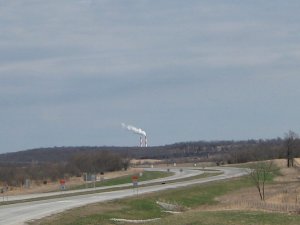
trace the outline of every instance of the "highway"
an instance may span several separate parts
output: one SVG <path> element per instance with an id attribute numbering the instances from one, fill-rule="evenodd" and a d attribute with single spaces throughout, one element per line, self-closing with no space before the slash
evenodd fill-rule
<path id="1" fill-rule="evenodd" d="M 30 202 L 13 204 L 0 206 L 0 224 L 11 225 L 23 225 L 27 221 L 37 219 L 69 209 L 97 202 L 101 202 L 109 200 L 118 199 L 136 195 L 136 193 L 131 188 L 122 190 L 106 192 L 72 196 L 73 197 L 58 198 L 39 201 L 34 201 Z M 245 169 L 225 167 L 215 167 L 210 169 L 218 170 L 223 172 L 223 174 L 206 178 L 196 179 L 172 183 L 161 184 L 157 185 L 142 187 L 138 190 L 139 194 L 147 193 L 170 189 L 191 185 L 232 178 L 242 176 L 248 174 Z M 176 177 L 183 178 L 184 176 L 188 177 L 201 171 L 190 168 L 184 168 L 182 172 L 177 169 L 172 169 L 175 173 Z M 165 177 L 164 181 L 168 181 Z"/>
<path id="2" fill-rule="evenodd" d="M 95 191 L 96 191 L 114 188 L 131 187 L 133 183 L 129 183 L 125 184 L 110 186 L 106 186 L 94 188 L 89 188 L 76 190 L 60 191 L 44 193 L 29 194 L 19 195 L 5 195 L 4 199 L 5 199 L 6 202 L 13 201 L 17 201 L 22 200 L 39 198 L 44 197 L 48 197 L 59 196 L 63 194 L 68 194 L 85 192 L 90 191 L 90 192 Z M 172 175 L 164 178 L 160 178 L 141 182 L 139 182 L 139 185 L 150 184 L 152 183 L 163 182 L 171 181 L 179 179 L 186 178 L 203 174 L 203 171 L 198 169 L 192 168 L 187 168 L 181 172 L 179 168 L 170 168 L 169 171 L 175 173 Z M 143 168 L 147 171 L 161 171 L 166 172 L 167 168 Z"/>

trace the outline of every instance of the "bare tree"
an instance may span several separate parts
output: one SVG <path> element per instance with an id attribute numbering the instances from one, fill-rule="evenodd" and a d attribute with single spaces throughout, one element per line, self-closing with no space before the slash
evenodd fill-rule
<path id="1" fill-rule="evenodd" d="M 250 176 L 257 189 L 259 193 L 260 198 L 263 202 L 265 199 L 265 184 L 268 178 L 272 172 L 272 168 L 273 162 L 271 161 L 267 162 L 260 162 L 255 164 L 254 166 L 255 167 L 251 169 Z"/>
<path id="2" fill-rule="evenodd" d="M 294 156 L 293 152 L 295 148 L 296 141 L 299 137 L 300 136 L 296 133 L 290 130 L 285 135 L 285 139 L 286 153 L 287 163 L 287 167 L 293 167 L 294 161 Z"/>

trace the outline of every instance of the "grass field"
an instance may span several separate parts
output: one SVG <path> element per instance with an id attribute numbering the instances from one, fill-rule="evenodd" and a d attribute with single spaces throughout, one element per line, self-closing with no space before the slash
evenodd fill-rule
<path id="1" fill-rule="evenodd" d="M 190 187 L 171 190 L 145 195 L 138 197 L 123 199 L 109 202 L 90 205 L 67 211 L 44 220 L 38 221 L 31 224 L 37 224 L 50 225 L 54 224 L 61 225 L 82 225 L 105 224 L 116 224 L 108 219 L 112 218 L 139 219 L 145 219 L 162 217 L 167 219 L 168 218 L 175 217 L 163 212 L 160 207 L 156 203 L 156 201 L 160 201 L 177 204 L 187 209 L 190 208 L 192 209 L 200 206 L 217 204 L 215 197 L 220 196 L 224 194 L 244 187 L 248 187 L 252 185 L 251 181 L 247 177 L 236 179 L 229 181 L 222 181 L 199 185 L 195 185 Z"/>
<path id="2" fill-rule="evenodd" d="M 218 205 L 216 198 L 225 194 L 234 192 L 243 188 L 252 187 L 253 183 L 249 177 L 243 177 L 225 181 L 221 181 L 198 185 L 155 193 L 145 195 L 141 196 L 90 205 L 67 211 L 30 224 L 35 225 L 97 225 L 101 224 L 106 225 L 120 224 L 110 220 L 111 218 L 134 219 L 141 219 L 162 218 L 157 222 L 148 223 L 155 225 L 163 224 L 180 225 L 251 225 L 255 224 L 262 225 L 299 225 L 300 215 L 289 215 L 285 214 L 250 211 L 235 211 L 221 210 L 213 211 L 201 210 L 204 208 Z M 179 205 L 183 210 L 182 214 L 172 215 L 163 211 L 155 202 L 158 201 Z M 271 174 L 268 178 L 268 183 L 272 183 L 272 180 L 276 174 Z M 131 224 L 129 223 L 121 223 L 124 224 Z"/>

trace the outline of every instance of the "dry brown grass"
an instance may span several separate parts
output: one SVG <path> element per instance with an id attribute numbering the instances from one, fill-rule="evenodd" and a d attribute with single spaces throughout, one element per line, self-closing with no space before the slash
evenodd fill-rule
<path id="1" fill-rule="evenodd" d="M 27 194 L 38 193 L 42 193 L 49 192 L 57 190 L 59 190 L 60 186 L 59 181 L 55 182 L 49 182 L 49 180 L 45 186 L 42 182 L 35 182 L 33 181 L 29 189 L 20 187 L 15 187 L 7 194 L 12 195 Z M 67 180 L 67 185 L 75 185 L 82 184 L 83 182 L 82 178 L 80 177 L 73 177 Z"/>
<path id="2" fill-rule="evenodd" d="M 299 168 L 286 168 L 286 160 L 282 159 L 274 160 L 274 163 L 280 168 L 280 172 L 281 176 L 276 177 L 273 183 L 266 186 L 265 193 L 265 203 L 273 204 L 277 205 L 288 204 L 294 205 L 300 204 L 300 181 L 299 177 L 300 173 Z M 246 209 L 250 210 L 253 208 L 242 204 L 235 204 L 238 202 L 261 202 L 258 192 L 255 186 L 250 188 L 247 188 L 227 194 L 217 199 L 222 203 L 215 209 L 216 211 L 219 207 L 228 209 Z M 213 206 L 211 210 L 214 210 Z M 299 159 L 296 160 L 299 161 Z"/>
<path id="3" fill-rule="evenodd" d="M 48 182 L 47 185 L 42 184 L 42 182 L 32 182 L 31 187 L 28 189 L 19 187 L 15 187 L 7 193 L 10 195 L 30 194 L 35 193 L 44 193 L 54 191 L 58 191 L 60 187 L 59 181 L 55 181 L 57 182 Z M 108 172 L 104 174 L 104 178 L 106 179 L 110 179 L 123 176 L 130 175 L 138 173 L 143 172 L 143 168 L 130 168 L 126 171 L 120 171 Z M 82 177 L 72 177 L 68 179 L 67 178 L 66 183 L 67 187 L 75 186 L 84 184 Z"/>
<path id="4" fill-rule="evenodd" d="M 132 164 L 136 165 L 151 164 L 158 164 L 162 162 L 163 162 L 163 160 L 151 159 L 133 159 L 129 162 Z"/>

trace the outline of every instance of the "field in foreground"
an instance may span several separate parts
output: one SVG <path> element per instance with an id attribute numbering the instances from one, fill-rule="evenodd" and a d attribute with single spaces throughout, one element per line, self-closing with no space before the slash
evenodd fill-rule
<path id="1" fill-rule="evenodd" d="M 33 225 L 51 225 L 55 224 L 60 225 L 97 225 L 102 224 L 107 225 L 120 224 L 110 220 L 113 218 L 134 220 L 135 219 L 145 219 L 162 218 L 159 220 L 147 224 L 197 225 L 195 224 L 210 225 L 248 225 L 252 224 L 271 225 L 299 225 L 300 215 L 291 215 L 280 213 L 261 212 L 243 208 L 239 209 L 235 207 L 231 208 L 217 201 L 227 195 L 229 196 L 236 192 L 242 192 L 245 190 L 253 189 L 253 185 L 249 177 L 242 177 L 242 178 L 199 185 L 156 193 L 130 198 L 102 203 L 94 204 L 71 210 L 37 221 L 30 223 Z M 179 214 L 173 215 L 163 210 L 156 202 L 158 201 L 172 204 L 177 206 L 177 210 L 182 212 Z M 279 173 L 268 176 L 268 184 L 273 185 L 273 177 Z M 257 199 L 255 188 L 253 193 Z M 132 224 L 130 223 L 121 223 L 124 224 Z"/>

